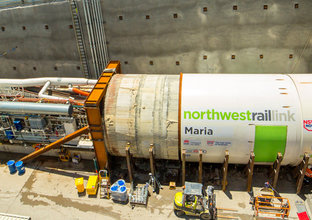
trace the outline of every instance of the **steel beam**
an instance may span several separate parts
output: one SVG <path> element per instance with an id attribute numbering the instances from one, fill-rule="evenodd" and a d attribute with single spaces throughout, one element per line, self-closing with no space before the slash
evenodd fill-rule
<path id="1" fill-rule="evenodd" d="M 201 183 L 202 183 L 202 172 L 203 174 L 202 170 L 203 172 L 202 165 L 202 153 L 203 155 L 202 150 L 200 150 L 199 155 L 199 167 L 198 170 L 199 174 L 198 178 L 199 176 L 198 182 Z"/>
<path id="2" fill-rule="evenodd" d="M 149 152 L 150 160 L 150 167 L 152 175 L 155 176 L 155 170 L 154 155 L 154 145 L 152 144 L 150 144 Z"/>
<path id="3" fill-rule="evenodd" d="M 182 186 L 186 185 L 185 184 L 185 155 L 186 153 L 184 148 L 182 151 Z"/>
<path id="4" fill-rule="evenodd" d="M 98 80 L 93 89 L 87 98 L 85 103 L 85 107 L 87 115 L 88 123 L 90 127 L 90 131 L 93 142 L 95 152 L 97 160 L 99 164 L 99 169 L 106 169 L 108 166 L 108 157 L 106 148 L 105 143 L 106 133 L 103 129 L 102 116 L 103 118 L 103 108 L 101 105 L 106 93 L 107 87 L 112 77 L 116 73 L 120 73 L 120 61 L 111 61 L 104 70 L 101 76 Z"/>
<path id="5" fill-rule="evenodd" d="M 279 174 L 280 169 L 282 160 L 283 160 L 283 156 L 282 153 L 279 152 L 277 155 L 277 157 L 273 165 L 273 185 L 272 183 L 273 188 L 276 188 Z"/>
<path id="6" fill-rule="evenodd" d="M 308 166 L 309 159 L 310 157 L 308 153 L 305 153 L 302 161 L 300 165 L 299 166 L 299 174 L 297 180 L 297 189 L 296 193 L 299 194 L 301 191 L 302 186 L 304 177 Z"/>
<path id="7" fill-rule="evenodd" d="M 50 150 L 54 148 L 58 147 L 67 142 L 75 138 L 81 136 L 79 135 L 85 134 L 89 132 L 89 126 L 86 126 L 56 141 L 42 148 L 37 151 L 33 152 L 26 156 L 20 159 L 20 161 L 23 161 L 24 163 L 29 160 L 33 159 Z"/>
<path id="8" fill-rule="evenodd" d="M 223 177 L 222 182 L 222 190 L 224 191 L 226 190 L 227 182 L 228 165 L 229 161 L 229 154 L 228 150 L 225 151 L 225 155 L 224 162 L 222 172 L 223 176 L 222 179 Z"/>
<path id="9" fill-rule="evenodd" d="M 133 171 L 131 161 L 132 163 L 132 158 L 130 150 L 130 143 L 127 143 L 126 150 L 125 148 L 126 152 L 126 157 L 128 172 L 130 183 L 133 183 Z"/>
<path id="10" fill-rule="evenodd" d="M 250 157 L 247 167 L 247 173 L 248 177 L 247 184 L 247 192 L 250 192 L 251 191 L 252 181 L 253 176 L 254 164 L 255 155 L 254 152 L 252 152 L 250 153 Z"/>

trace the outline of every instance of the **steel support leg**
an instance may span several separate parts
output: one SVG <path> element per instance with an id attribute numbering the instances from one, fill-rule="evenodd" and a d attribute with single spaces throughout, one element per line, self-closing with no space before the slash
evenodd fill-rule
<path id="1" fill-rule="evenodd" d="M 301 191 L 302 186 L 304 177 L 308 166 L 309 158 L 310 157 L 308 153 L 305 153 L 302 161 L 300 165 L 299 166 L 299 174 L 297 180 L 297 189 L 296 193 L 299 194 Z"/>
<path id="2" fill-rule="evenodd" d="M 131 165 L 132 159 L 132 158 L 130 150 L 130 143 L 127 143 L 126 150 L 126 156 L 127 164 L 128 172 L 130 183 L 134 182 L 133 181 L 132 164 Z"/>
<path id="3" fill-rule="evenodd" d="M 281 167 L 281 163 L 283 159 L 283 155 L 279 152 L 277 155 L 277 157 L 273 165 L 273 183 L 272 185 L 274 189 L 276 188 L 279 175 L 280 167 Z"/>
<path id="4" fill-rule="evenodd" d="M 155 170 L 154 155 L 154 145 L 152 144 L 150 144 L 149 152 L 150 162 L 150 167 L 152 175 L 155 176 Z"/>
<path id="5" fill-rule="evenodd" d="M 252 181 L 253 176 L 254 164 L 255 155 L 254 152 L 252 152 L 250 153 L 250 157 L 247 167 L 247 173 L 248 177 L 247 184 L 247 192 L 250 192 L 251 191 Z"/>
<path id="6" fill-rule="evenodd" d="M 228 165 L 229 159 L 229 153 L 227 149 L 225 152 L 225 156 L 224 161 L 222 173 L 223 174 L 222 185 L 222 190 L 224 191 L 226 190 L 227 182 Z"/>
<path id="7" fill-rule="evenodd" d="M 182 184 L 184 187 L 185 183 L 185 150 L 182 150 Z"/>
<path id="8" fill-rule="evenodd" d="M 202 175 L 203 171 L 202 164 L 202 150 L 200 150 L 199 155 L 199 168 L 198 173 L 199 171 L 199 177 L 198 182 L 201 183 L 202 183 Z"/>

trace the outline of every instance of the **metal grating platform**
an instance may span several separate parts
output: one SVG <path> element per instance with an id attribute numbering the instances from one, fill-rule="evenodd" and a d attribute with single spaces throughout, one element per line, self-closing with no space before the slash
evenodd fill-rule
<path id="1" fill-rule="evenodd" d="M 0 220 L 31 220 L 31 217 L 16 215 L 5 213 L 0 213 Z"/>

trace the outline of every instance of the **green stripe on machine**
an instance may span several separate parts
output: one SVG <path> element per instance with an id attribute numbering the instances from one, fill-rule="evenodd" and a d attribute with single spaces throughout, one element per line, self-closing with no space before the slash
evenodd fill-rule
<path id="1" fill-rule="evenodd" d="M 287 137 L 287 126 L 256 126 L 255 133 L 255 141 L 254 148 L 255 158 L 255 162 L 274 162 L 277 156 L 278 151 L 279 152 L 283 154 L 281 155 L 284 155 L 286 145 Z"/>

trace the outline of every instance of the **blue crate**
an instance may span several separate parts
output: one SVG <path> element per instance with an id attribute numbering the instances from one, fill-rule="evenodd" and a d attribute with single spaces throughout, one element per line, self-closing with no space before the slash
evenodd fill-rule
<path id="1" fill-rule="evenodd" d="M 23 129 L 22 121 L 17 119 L 18 120 L 14 120 L 13 123 L 17 131 L 19 131 Z"/>

